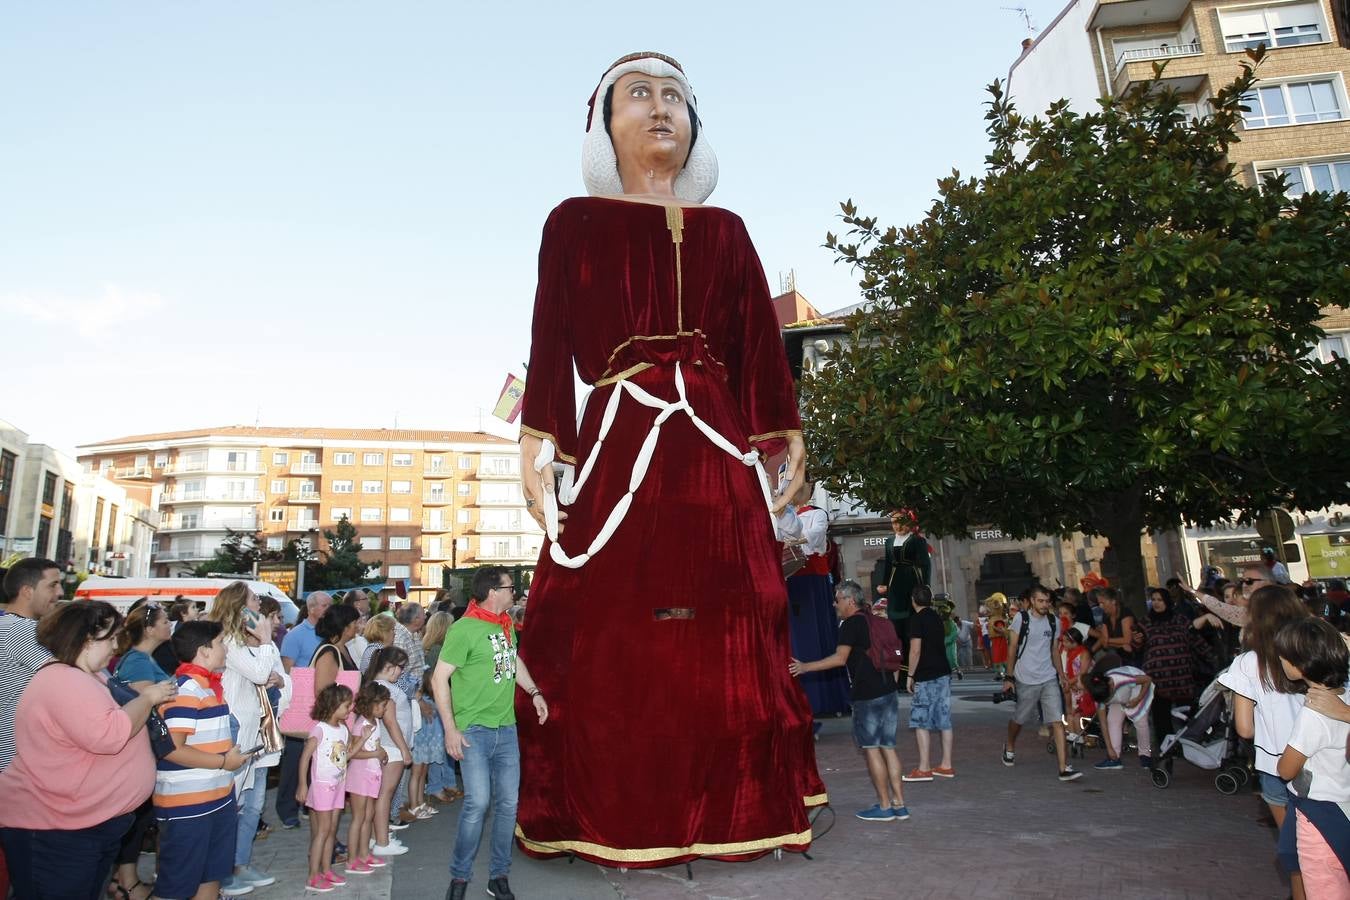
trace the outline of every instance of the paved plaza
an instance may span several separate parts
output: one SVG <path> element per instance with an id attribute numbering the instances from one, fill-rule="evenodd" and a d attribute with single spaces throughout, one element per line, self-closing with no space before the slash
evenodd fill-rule
<path id="1" fill-rule="evenodd" d="M 1159 791 L 1135 764 L 1116 774 L 1089 770 L 1103 754 L 1092 750 L 1075 764 L 1088 770 L 1079 782 L 1057 782 L 1054 761 L 1034 729 L 1023 732 L 1015 768 L 1004 768 L 997 757 L 1011 706 L 988 702 L 996 683 L 985 673 L 956 684 L 956 780 L 905 785 L 905 797 L 913 816 L 906 822 L 864 823 L 852 814 L 875 801 L 860 758 L 852 746 L 848 718 L 828 721 L 818 741 L 818 759 L 833 805 L 817 819 L 818 836 L 808 855 L 768 856 L 748 863 L 694 862 L 690 879 L 684 866 L 622 872 L 581 862 L 535 861 L 516 853 L 510 883 L 522 900 L 725 898 L 991 898 L 1074 897 L 1134 900 L 1157 898 L 1284 898 L 1289 892 L 1274 863 L 1274 833 L 1259 822 L 1261 803 L 1251 791 L 1225 797 L 1215 789 L 1212 774 L 1178 762 L 1172 787 Z M 356 878 L 332 896 L 341 900 L 444 897 L 458 805 L 451 805 L 434 819 L 401 832 L 411 851 L 374 877 Z M 259 900 L 303 897 L 305 831 L 277 832 L 257 845 L 256 862 L 281 878 L 278 885 L 253 892 Z M 485 897 L 487 846 L 481 850 L 469 897 Z M 911 741 L 901 744 L 902 760 L 912 768 L 915 753 Z"/>

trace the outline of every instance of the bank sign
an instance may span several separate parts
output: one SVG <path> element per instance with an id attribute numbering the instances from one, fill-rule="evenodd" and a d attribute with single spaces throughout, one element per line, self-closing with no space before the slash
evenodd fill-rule
<path id="1" fill-rule="evenodd" d="M 1303 535 L 1302 540 L 1307 559 L 1310 578 L 1350 578 L 1350 534 L 1335 533 Z"/>

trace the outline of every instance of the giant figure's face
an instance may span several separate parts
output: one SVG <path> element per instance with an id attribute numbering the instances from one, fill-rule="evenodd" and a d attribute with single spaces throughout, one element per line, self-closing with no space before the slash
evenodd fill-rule
<path id="1" fill-rule="evenodd" d="M 656 77 L 640 73 L 627 73 L 618 79 L 614 87 L 609 130 L 619 164 L 649 167 L 665 162 L 682 168 L 689 153 L 691 141 L 691 123 L 687 99 L 677 79 Z"/>

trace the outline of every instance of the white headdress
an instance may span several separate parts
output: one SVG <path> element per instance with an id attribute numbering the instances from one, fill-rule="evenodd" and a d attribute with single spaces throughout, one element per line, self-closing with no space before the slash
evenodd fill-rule
<path id="1" fill-rule="evenodd" d="M 680 65 L 672 58 L 653 52 L 630 54 L 615 62 L 607 71 L 590 99 L 586 133 L 582 154 L 583 180 L 590 195 L 615 195 L 624 193 L 618 170 L 616 153 L 597 104 L 602 107 L 605 94 L 621 75 L 637 72 L 654 77 L 672 78 L 679 82 L 687 98 L 691 114 L 697 114 L 696 100 Z M 701 119 L 697 137 L 692 147 L 687 163 L 676 179 L 674 188 L 678 199 L 702 204 L 711 194 L 717 184 L 718 168 L 716 156 L 708 142 Z"/>

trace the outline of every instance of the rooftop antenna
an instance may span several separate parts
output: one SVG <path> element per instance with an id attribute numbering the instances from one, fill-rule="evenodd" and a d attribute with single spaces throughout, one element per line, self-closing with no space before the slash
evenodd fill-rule
<path id="1" fill-rule="evenodd" d="M 1033 38 L 1039 29 L 1034 24 L 1029 9 L 1025 7 L 1001 7 L 1001 9 L 1017 13 L 1023 20 L 1026 27 L 1028 36 Z"/>

